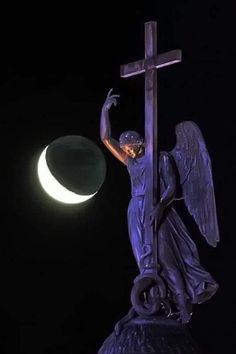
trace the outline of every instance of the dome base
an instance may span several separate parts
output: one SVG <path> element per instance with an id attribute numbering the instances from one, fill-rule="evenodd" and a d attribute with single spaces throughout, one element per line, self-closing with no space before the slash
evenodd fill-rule
<path id="1" fill-rule="evenodd" d="M 104 342 L 98 354 L 139 354 L 143 353 L 162 354 L 201 354 L 195 343 L 186 325 L 183 325 L 174 320 L 162 317 L 152 317 L 148 318 L 138 317 L 125 324 L 120 334 L 116 335 L 114 331 Z"/>

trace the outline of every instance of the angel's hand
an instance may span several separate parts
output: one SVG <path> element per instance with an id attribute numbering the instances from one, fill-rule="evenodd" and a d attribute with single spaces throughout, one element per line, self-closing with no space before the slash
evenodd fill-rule
<path id="1" fill-rule="evenodd" d="M 153 209 L 150 215 L 150 224 L 153 225 L 151 224 L 155 223 L 155 230 L 158 224 L 159 225 L 163 215 L 164 209 L 163 205 L 160 203 L 158 203 Z"/>
<path id="2" fill-rule="evenodd" d="M 108 93 L 105 101 L 103 105 L 103 110 L 104 110 L 108 111 L 112 105 L 116 106 L 117 104 L 117 98 L 121 96 L 117 94 L 111 94 L 111 93 L 113 89 L 111 88 Z"/>

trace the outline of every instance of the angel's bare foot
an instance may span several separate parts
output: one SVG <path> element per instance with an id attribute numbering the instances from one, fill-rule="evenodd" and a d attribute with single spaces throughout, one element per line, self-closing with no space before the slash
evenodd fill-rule
<path id="1" fill-rule="evenodd" d="M 179 294 L 177 297 L 178 300 L 177 307 L 179 311 L 179 316 L 178 320 L 183 324 L 187 323 L 190 321 L 192 314 L 192 306 L 191 302 L 187 299 L 185 294 Z"/>
<path id="2" fill-rule="evenodd" d="M 189 322 L 191 318 L 192 314 L 192 313 L 187 311 L 184 309 L 180 311 L 179 316 L 179 321 L 183 324 L 185 324 Z"/>

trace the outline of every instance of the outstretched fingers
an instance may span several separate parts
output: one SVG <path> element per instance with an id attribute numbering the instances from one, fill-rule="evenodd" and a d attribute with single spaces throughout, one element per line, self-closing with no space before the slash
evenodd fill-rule
<path id="1" fill-rule="evenodd" d="M 107 96 L 107 98 L 117 98 L 121 96 L 119 94 L 115 94 L 111 95 L 111 93 L 113 90 L 113 88 L 111 88 L 108 93 Z"/>
<path id="2" fill-rule="evenodd" d="M 107 98 L 110 97 L 111 93 L 113 90 L 113 88 L 111 88 L 108 93 L 107 96 Z"/>

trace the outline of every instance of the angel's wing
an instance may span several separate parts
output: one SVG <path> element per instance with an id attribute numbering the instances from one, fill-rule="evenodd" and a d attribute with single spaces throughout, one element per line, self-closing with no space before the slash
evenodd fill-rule
<path id="1" fill-rule="evenodd" d="M 219 233 L 216 209 L 214 187 L 213 183 L 211 162 L 208 151 L 206 147 L 204 139 L 200 130 L 196 124 L 190 121 L 185 121 L 180 123 L 176 127 L 176 144 L 174 148 L 170 153 L 174 157 L 179 172 L 180 182 L 182 186 L 183 199 L 189 212 L 193 217 L 198 226 L 201 233 L 209 244 L 214 247 L 216 246 L 219 239 Z"/>

